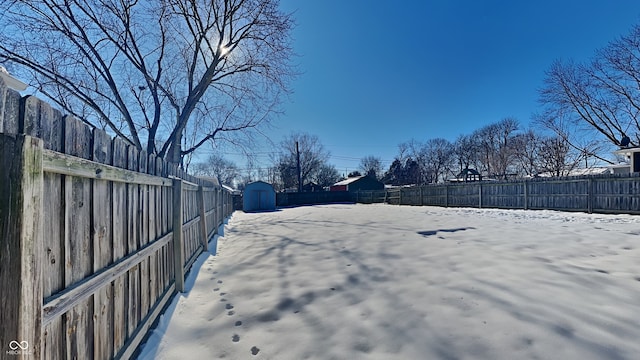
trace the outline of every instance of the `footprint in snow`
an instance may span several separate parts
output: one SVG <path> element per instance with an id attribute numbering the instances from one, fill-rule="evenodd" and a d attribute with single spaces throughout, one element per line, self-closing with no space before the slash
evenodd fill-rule
<path id="1" fill-rule="evenodd" d="M 227 310 L 233 309 L 234 307 L 234 306 L 228 303 L 227 303 L 225 307 Z"/>
<path id="2" fill-rule="evenodd" d="M 242 321 L 236 321 L 235 324 L 236 328 L 237 327 L 242 325 Z"/>
<path id="3" fill-rule="evenodd" d="M 232 341 L 235 342 L 239 342 L 240 340 L 240 336 L 236 334 L 235 333 L 232 337 Z"/>
<path id="4" fill-rule="evenodd" d="M 257 355 L 260 350 L 260 349 L 255 346 L 254 345 L 251 349 L 252 356 L 253 355 Z"/>

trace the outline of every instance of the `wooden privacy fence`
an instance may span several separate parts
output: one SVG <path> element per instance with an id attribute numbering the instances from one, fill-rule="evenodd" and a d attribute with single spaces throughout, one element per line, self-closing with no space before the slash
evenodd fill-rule
<path id="1" fill-rule="evenodd" d="M 510 209 L 542 209 L 606 213 L 617 213 L 640 214 L 640 173 L 558 178 L 539 178 L 514 181 L 488 181 L 452 184 L 445 184 L 395 188 L 384 190 L 354 192 L 354 201 L 362 203 L 385 203 L 407 205 L 457 207 L 497 208 Z"/>
<path id="2" fill-rule="evenodd" d="M 354 201 L 352 198 L 352 194 L 347 191 L 322 191 L 318 192 L 294 192 L 290 193 L 284 192 L 276 193 L 276 205 L 281 207 L 290 206 L 321 204 L 348 202 Z"/>
<path id="3" fill-rule="evenodd" d="M 99 130 L 90 128 L 72 117 L 64 117 L 45 103 L 33 97 L 20 98 L 18 94 L 5 88 L 0 79 L 0 322 L 0 359 L 106 359 L 131 357 L 152 324 L 172 296 L 184 289 L 185 274 L 201 252 L 206 251 L 209 241 L 232 210 L 231 194 L 216 184 L 208 183 L 188 175 L 174 165 L 135 149 Z"/>

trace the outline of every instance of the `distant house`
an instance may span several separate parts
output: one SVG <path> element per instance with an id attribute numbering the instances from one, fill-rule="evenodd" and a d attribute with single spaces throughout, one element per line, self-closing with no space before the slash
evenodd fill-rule
<path id="1" fill-rule="evenodd" d="M 614 152 L 617 155 L 624 158 L 628 161 L 628 164 L 623 164 L 615 165 L 610 167 L 610 172 L 615 174 L 618 173 L 635 173 L 640 172 L 640 147 L 633 147 L 631 148 L 624 148 Z"/>
<path id="2" fill-rule="evenodd" d="M 275 210 L 276 204 L 276 196 L 275 191 L 272 185 L 262 181 L 257 181 L 252 183 L 247 184 L 243 192 L 243 211 L 264 211 Z"/>
<path id="3" fill-rule="evenodd" d="M 315 192 L 324 191 L 323 187 L 313 182 L 308 182 L 310 183 L 305 184 L 302 189 L 303 192 Z"/>
<path id="4" fill-rule="evenodd" d="M 330 187 L 330 191 L 348 191 L 352 192 L 362 190 L 384 190 L 384 184 L 372 177 L 368 176 L 358 176 L 349 178 L 336 183 Z"/>
<path id="5" fill-rule="evenodd" d="M 601 175 L 613 173 L 609 167 L 592 167 L 588 168 L 583 168 L 573 169 L 566 173 L 561 176 L 564 176 L 572 177 L 577 176 L 588 176 Z M 550 177 L 556 177 L 557 175 L 552 172 L 542 172 L 544 173 L 539 173 L 534 177 L 543 177 L 541 178 Z M 627 172 L 628 174 L 628 164 L 627 167 Z"/>
<path id="6" fill-rule="evenodd" d="M 225 190 L 232 194 L 233 195 L 241 195 L 242 193 L 240 190 L 232 188 L 232 187 L 222 184 L 221 187 Z"/>
<path id="7" fill-rule="evenodd" d="M 465 168 L 458 174 L 457 174 L 455 178 L 448 179 L 447 181 L 452 182 L 463 182 L 482 181 L 483 179 L 482 175 L 476 170 L 475 169 Z"/>

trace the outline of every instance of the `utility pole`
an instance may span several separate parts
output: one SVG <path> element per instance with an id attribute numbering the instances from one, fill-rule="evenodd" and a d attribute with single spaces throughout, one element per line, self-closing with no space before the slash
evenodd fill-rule
<path id="1" fill-rule="evenodd" d="M 297 168 L 298 188 L 298 192 L 302 192 L 302 185 L 301 172 L 300 159 L 299 144 L 296 140 L 296 146 L 297 164 Z"/>

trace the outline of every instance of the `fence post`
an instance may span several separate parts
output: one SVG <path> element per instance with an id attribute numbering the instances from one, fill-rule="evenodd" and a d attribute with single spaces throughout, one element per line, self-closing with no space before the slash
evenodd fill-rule
<path id="1" fill-rule="evenodd" d="M 0 134 L 0 216 L 0 242 L 2 246 L 0 253 L 0 288 L 3 292 L 0 302 L 0 357 L 5 359 L 5 355 L 17 355 L 19 359 L 41 358 L 43 290 L 42 286 L 43 240 L 43 180 L 42 157 L 43 141 L 26 135 L 16 135 L 12 136 Z"/>
<path id="2" fill-rule="evenodd" d="M 203 252 L 207 251 L 208 245 L 208 230 L 206 218 L 206 212 L 204 190 L 204 188 L 201 184 L 198 188 L 198 199 L 200 222 L 201 240 L 203 248 Z"/>
<path id="3" fill-rule="evenodd" d="M 587 205 L 588 209 L 588 213 L 593 213 L 593 202 L 594 194 L 593 188 L 594 182 L 593 178 L 589 177 L 588 179 L 587 190 L 587 200 L 588 204 Z"/>
<path id="4" fill-rule="evenodd" d="M 420 206 L 424 206 L 423 197 L 423 187 L 421 187 L 423 186 L 419 187 L 419 189 L 420 203 L 419 201 Z"/>
<path id="5" fill-rule="evenodd" d="M 222 201 L 223 195 L 222 188 L 218 188 L 217 190 L 216 203 L 216 216 L 217 214 L 216 221 L 218 228 L 222 223 L 224 219 L 223 212 Z"/>
<path id="6" fill-rule="evenodd" d="M 384 191 L 384 198 L 383 203 L 385 203 L 385 205 L 388 201 L 388 191 L 386 188 Z"/>
<path id="7" fill-rule="evenodd" d="M 449 207 L 449 185 L 447 184 L 445 184 L 445 207 Z"/>
<path id="8" fill-rule="evenodd" d="M 182 180 L 174 178 L 172 183 L 173 187 L 173 236 L 174 265 L 175 281 L 175 287 L 178 292 L 184 292 L 185 289 L 184 284 L 184 245 L 182 239 L 183 226 L 182 195 Z"/>
<path id="9" fill-rule="evenodd" d="M 524 210 L 528 210 L 528 182 L 525 178 L 525 180 L 523 180 L 523 199 L 524 205 L 523 203 Z"/>
<path id="10" fill-rule="evenodd" d="M 402 189 L 404 188 L 400 187 L 399 192 L 399 204 L 397 205 L 402 205 Z"/>
<path id="11" fill-rule="evenodd" d="M 482 182 L 479 182 L 479 208 L 482 208 Z"/>
<path id="12" fill-rule="evenodd" d="M 215 188 L 213 192 L 213 204 L 212 208 L 213 208 L 214 235 L 217 235 L 219 226 L 218 219 L 218 188 Z"/>

